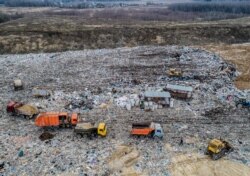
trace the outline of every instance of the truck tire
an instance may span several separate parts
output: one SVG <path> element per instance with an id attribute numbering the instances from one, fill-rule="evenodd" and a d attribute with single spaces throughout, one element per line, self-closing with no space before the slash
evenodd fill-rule
<path id="1" fill-rule="evenodd" d="M 212 158 L 213 160 L 217 160 L 221 158 L 219 154 L 212 154 Z"/>
<path id="2" fill-rule="evenodd" d="M 226 149 L 222 149 L 221 152 L 220 152 L 217 154 L 212 154 L 212 158 L 213 160 L 217 160 L 223 157 L 227 152 L 227 150 Z"/>
<path id="3" fill-rule="evenodd" d="M 205 150 L 204 154 L 207 155 L 209 155 L 209 151 L 207 150 Z"/>
<path id="4" fill-rule="evenodd" d="M 24 119 L 27 119 L 26 116 L 27 115 L 21 114 L 19 116 Z"/>

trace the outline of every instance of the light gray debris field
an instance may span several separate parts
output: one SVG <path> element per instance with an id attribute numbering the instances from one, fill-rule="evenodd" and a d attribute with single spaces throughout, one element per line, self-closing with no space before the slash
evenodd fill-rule
<path id="1" fill-rule="evenodd" d="M 250 91 L 240 91 L 232 84 L 238 73 L 234 66 L 225 62 L 218 56 L 203 50 L 176 46 L 140 46 L 142 47 L 76 51 L 71 51 L 59 53 L 39 54 L 5 55 L 0 56 L 0 141 L 0 164 L 5 163 L 0 171 L 0 175 L 58 175 L 64 173 L 73 173 L 77 175 L 120 175 L 119 172 L 112 172 L 108 166 L 109 157 L 118 145 L 125 144 L 137 148 L 140 154 L 138 163 L 134 166 L 135 170 L 144 172 L 150 175 L 165 175 L 169 174 L 167 167 L 171 159 L 165 148 L 165 144 L 170 144 L 176 152 L 184 152 L 195 151 L 201 153 L 205 151 L 208 141 L 215 137 L 222 137 L 231 143 L 236 150 L 228 155 L 227 158 L 250 166 L 250 110 L 246 108 L 236 108 L 234 99 L 239 96 L 248 97 Z M 54 137 L 46 141 L 38 138 L 45 130 L 35 126 L 34 121 L 12 116 L 6 112 L 6 106 L 9 100 L 19 101 L 36 105 L 40 111 L 63 111 L 80 113 L 81 118 L 93 121 L 103 121 L 107 123 L 108 129 L 108 134 L 106 138 L 89 139 L 85 138 L 75 138 L 72 129 L 55 128 L 46 130 Z M 152 108 L 142 109 L 140 105 L 143 95 L 147 91 L 163 91 L 167 84 L 193 87 L 192 98 L 187 100 L 172 98 L 173 107 L 163 107 L 158 104 L 147 102 L 147 107 L 152 103 Z M 162 124 L 165 135 L 162 140 L 147 138 L 134 138 L 130 136 L 131 122 L 154 121 Z M 170 68 L 180 68 L 183 72 L 183 77 L 168 77 L 167 72 Z M 31 91 L 35 88 L 48 91 L 50 96 L 38 98 L 33 96 Z M 24 86 L 23 90 L 14 91 L 13 82 L 16 78 L 22 80 Z M 184 138 L 184 146 L 179 146 L 180 138 Z M 189 138 L 195 138 L 194 142 L 190 142 Z"/>

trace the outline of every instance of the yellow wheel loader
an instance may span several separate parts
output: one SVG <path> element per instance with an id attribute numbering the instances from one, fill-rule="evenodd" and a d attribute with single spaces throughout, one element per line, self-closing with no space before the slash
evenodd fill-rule
<path id="1" fill-rule="evenodd" d="M 169 77 L 182 77 L 183 74 L 181 69 L 174 68 L 170 68 L 167 73 Z"/>
<path id="2" fill-rule="evenodd" d="M 205 154 L 210 155 L 213 160 L 217 160 L 221 158 L 227 154 L 228 153 L 232 151 L 233 151 L 233 147 L 227 142 L 223 140 L 219 139 L 212 139 L 209 143 L 206 151 Z"/>

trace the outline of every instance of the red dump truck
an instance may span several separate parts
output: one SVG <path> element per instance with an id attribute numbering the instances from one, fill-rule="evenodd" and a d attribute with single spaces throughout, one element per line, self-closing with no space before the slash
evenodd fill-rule
<path id="1" fill-rule="evenodd" d="M 149 136 L 163 138 L 163 131 L 161 125 L 157 123 L 151 122 L 146 122 L 144 123 L 133 123 L 132 126 L 131 135 L 140 136 Z"/>
<path id="2" fill-rule="evenodd" d="M 35 125 L 39 127 L 69 127 L 76 126 L 76 125 L 78 122 L 78 115 L 79 114 L 75 113 L 70 114 L 66 112 L 43 112 L 38 115 L 35 120 Z"/>
<path id="3" fill-rule="evenodd" d="M 37 107 L 27 104 L 19 103 L 21 102 L 10 101 L 7 105 L 7 109 L 6 109 L 8 113 L 12 113 L 13 115 L 17 115 L 22 116 L 29 119 L 32 118 L 38 114 L 39 112 L 37 108 Z"/>

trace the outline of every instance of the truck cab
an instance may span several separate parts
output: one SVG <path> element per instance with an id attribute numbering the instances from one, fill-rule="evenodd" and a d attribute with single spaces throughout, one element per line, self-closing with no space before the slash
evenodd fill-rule
<path id="1" fill-rule="evenodd" d="M 14 113 L 15 111 L 15 107 L 23 105 L 20 103 L 18 103 L 14 101 L 10 101 L 7 105 L 6 111 L 9 113 Z"/>
<path id="2" fill-rule="evenodd" d="M 153 137 L 163 138 L 163 133 L 164 135 L 163 130 L 160 124 L 156 123 L 155 124 L 155 129 Z"/>
<path id="3" fill-rule="evenodd" d="M 101 137 L 105 137 L 107 133 L 107 131 L 106 124 L 104 123 L 99 123 L 98 126 L 98 130 L 97 128 L 98 132 L 97 130 L 98 135 L 103 136 Z"/>
<path id="4" fill-rule="evenodd" d="M 78 122 L 78 114 L 76 113 L 72 113 L 71 118 L 71 125 L 76 126 Z"/>

